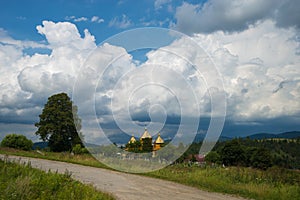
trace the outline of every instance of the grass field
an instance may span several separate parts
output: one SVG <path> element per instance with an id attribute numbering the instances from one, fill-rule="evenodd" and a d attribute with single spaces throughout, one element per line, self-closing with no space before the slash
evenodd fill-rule
<path id="1" fill-rule="evenodd" d="M 172 165 L 160 170 L 142 175 L 163 179 L 172 181 L 209 191 L 232 194 L 248 198 L 257 199 L 275 199 L 273 200 L 286 199 L 292 200 L 300 199 L 300 171 L 275 168 L 271 168 L 265 171 L 248 168 L 240 168 L 234 167 L 226 168 L 205 166 L 207 167 L 189 166 L 181 164 L 177 165 Z M 10 149 L 0 148 L 0 154 L 7 154 L 25 156 L 42 158 L 56 160 L 104 168 L 109 168 L 96 160 L 90 155 L 86 154 L 82 155 L 71 155 L 68 153 L 63 153 L 43 152 L 44 155 L 33 151 L 28 152 Z"/>
<path id="2" fill-rule="evenodd" d="M 242 168 L 232 167 L 228 168 L 214 167 L 207 167 L 199 168 L 198 166 L 188 167 L 180 165 L 175 165 L 147 174 L 148 176 L 155 177 L 172 181 L 210 191 L 218 192 L 237 195 L 248 198 L 265 200 L 266 199 L 288 199 L 290 200 L 295 199 L 300 199 L 300 173 L 288 170 L 273 168 L 266 171 L 262 171 L 249 168 Z"/>
<path id="3" fill-rule="evenodd" d="M 90 185 L 85 185 L 81 183 L 70 178 L 70 174 L 66 173 L 65 175 L 49 172 L 47 173 L 33 168 L 29 165 L 20 164 L 7 162 L 0 160 L 0 199 L 18 200 L 22 199 L 23 200 L 39 199 L 44 200 L 56 200 L 58 199 L 67 200 L 71 199 L 76 200 L 76 199 L 81 200 L 85 199 L 88 200 L 110 200 L 114 199 L 111 195 L 98 191 Z"/>

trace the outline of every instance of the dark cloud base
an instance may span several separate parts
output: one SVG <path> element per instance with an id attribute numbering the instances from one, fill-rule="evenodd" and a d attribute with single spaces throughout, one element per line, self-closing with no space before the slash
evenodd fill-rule
<path id="1" fill-rule="evenodd" d="M 285 116 L 267 120 L 258 120 L 254 121 L 242 122 L 238 122 L 227 119 L 225 122 L 221 135 L 225 137 L 243 137 L 254 134 L 259 133 L 272 133 L 274 134 L 291 131 L 296 131 L 300 130 L 300 124 L 298 123 L 300 118 L 294 117 Z M 108 124 L 101 124 L 101 126 L 104 130 L 110 140 L 118 144 L 122 144 L 130 139 L 131 134 L 135 134 L 135 137 L 139 137 L 143 132 L 143 127 L 141 124 L 141 129 L 136 131 L 128 135 L 118 128 L 118 126 L 114 123 L 110 123 Z M 165 139 L 172 139 L 176 134 L 178 130 L 179 125 L 178 118 L 171 118 L 166 121 L 171 123 L 166 123 L 161 131 L 162 135 Z M 207 117 L 200 118 L 200 121 L 198 130 L 198 134 L 204 135 L 209 126 L 210 121 L 211 119 Z M 144 117 L 141 121 L 149 123 L 149 121 L 146 121 Z M 188 135 L 191 133 L 184 133 L 187 134 Z"/>

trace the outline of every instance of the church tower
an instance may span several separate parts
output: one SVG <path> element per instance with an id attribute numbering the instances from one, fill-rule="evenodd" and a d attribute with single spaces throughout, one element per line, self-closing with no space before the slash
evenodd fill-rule
<path id="1" fill-rule="evenodd" d="M 141 151 L 146 152 L 151 152 L 153 150 L 152 143 L 152 137 L 149 133 L 146 127 L 145 126 L 145 130 L 140 139 L 141 147 Z"/>
<path id="2" fill-rule="evenodd" d="M 146 127 L 145 128 L 144 132 L 138 141 L 132 134 L 132 136 L 128 142 L 125 147 L 126 147 L 125 150 L 133 152 L 152 152 L 154 153 L 153 155 L 155 156 L 155 151 L 159 150 L 160 149 L 164 146 L 164 141 L 161 137 L 160 133 L 158 133 L 158 137 L 155 140 L 153 144 L 152 141 L 152 137 L 149 133 Z"/>
<path id="3" fill-rule="evenodd" d="M 159 150 L 162 146 L 163 148 L 164 142 L 164 141 L 161 137 L 159 132 L 158 135 L 158 136 L 154 143 L 153 149 L 154 151 Z"/>
<path id="4" fill-rule="evenodd" d="M 133 134 L 129 141 L 130 142 L 127 142 L 132 144 L 136 142 L 136 140 Z"/>

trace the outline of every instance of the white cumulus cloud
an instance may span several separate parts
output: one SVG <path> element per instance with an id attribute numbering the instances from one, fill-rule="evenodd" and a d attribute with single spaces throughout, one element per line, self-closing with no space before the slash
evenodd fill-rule
<path id="1" fill-rule="evenodd" d="M 80 35 L 75 25 L 68 22 L 60 22 L 56 23 L 49 21 L 43 21 L 43 25 L 36 27 L 39 33 L 44 35 L 48 44 L 42 44 L 34 42 L 15 40 L 2 32 L 1 37 L 0 54 L 0 71 L 1 75 L 0 82 L 0 107 L 1 115 L 0 117 L 2 122 L 19 122 L 32 123 L 36 120 L 46 99 L 52 94 L 64 91 L 71 94 L 75 78 L 80 68 L 90 51 L 96 47 L 94 36 L 91 35 L 88 30 L 84 31 L 84 36 Z M 36 53 L 32 55 L 25 54 L 26 48 L 30 48 L 42 47 L 51 50 L 49 54 Z"/>
<path id="2" fill-rule="evenodd" d="M 199 33 L 208 33 L 220 30 L 232 32 L 233 31 L 241 31 L 247 29 L 249 25 L 251 25 L 261 20 L 274 19 L 279 26 L 284 27 L 295 26 L 299 28 L 299 1 L 295 0 L 279 1 L 281 0 L 268 0 L 262 1 L 256 0 L 246 1 L 248 0 L 232 1 L 209 0 L 203 4 L 190 4 L 185 2 L 176 9 L 175 17 L 177 21 L 176 25 L 176 29 L 188 34 Z"/>
<path id="3" fill-rule="evenodd" d="M 193 37 L 210 54 L 222 76 L 223 76 L 225 88 L 228 96 L 228 115 L 232 117 L 236 120 L 246 120 L 264 118 L 273 118 L 286 115 L 293 116 L 299 114 L 300 105 L 298 100 L 300 96 L 299 85 L 300 87 L 300 58 L 297 52 L 299 48 L 299 42 L 296 38 L 298 33 L 296 29 L 284 29 L 276 27 L 275 21 L 267 20 L 239 33 L 227 34 L 219 31 L 212 34 L 198 34 Z"/>

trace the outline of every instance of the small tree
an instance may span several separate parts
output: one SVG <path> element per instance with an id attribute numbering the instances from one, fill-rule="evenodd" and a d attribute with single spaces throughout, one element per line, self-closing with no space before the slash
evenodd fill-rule
<path id="1" fill-rule="evenodd" d="M 3 140 L 2 139 L 1 146 L 25 150 L 31 150 L 33 145 L 33 142 L 25 137 L 24 135 L 13 134 L 9 134 L 8 136 L 7 134 Z"/>
<path id="2" fill-rule="evenodd" d="M 40 121 L 34 125 L 38 128 L 36 134 L 44 141 L 49 141 L 48 145 L 51 151 L 55 151 L 59 152 L 64 151 L 71 151 L 73 147 L 77 144 L 83 145 L 77 131 L 81 129 L 81 121 L 77 114 L 77 107 L 73 105 L 68 95 L 64 93 L 59 93 L 61 94 L 56 94 L 50 97 L 45 105 L 41 115 L 39 115 Z"/>

